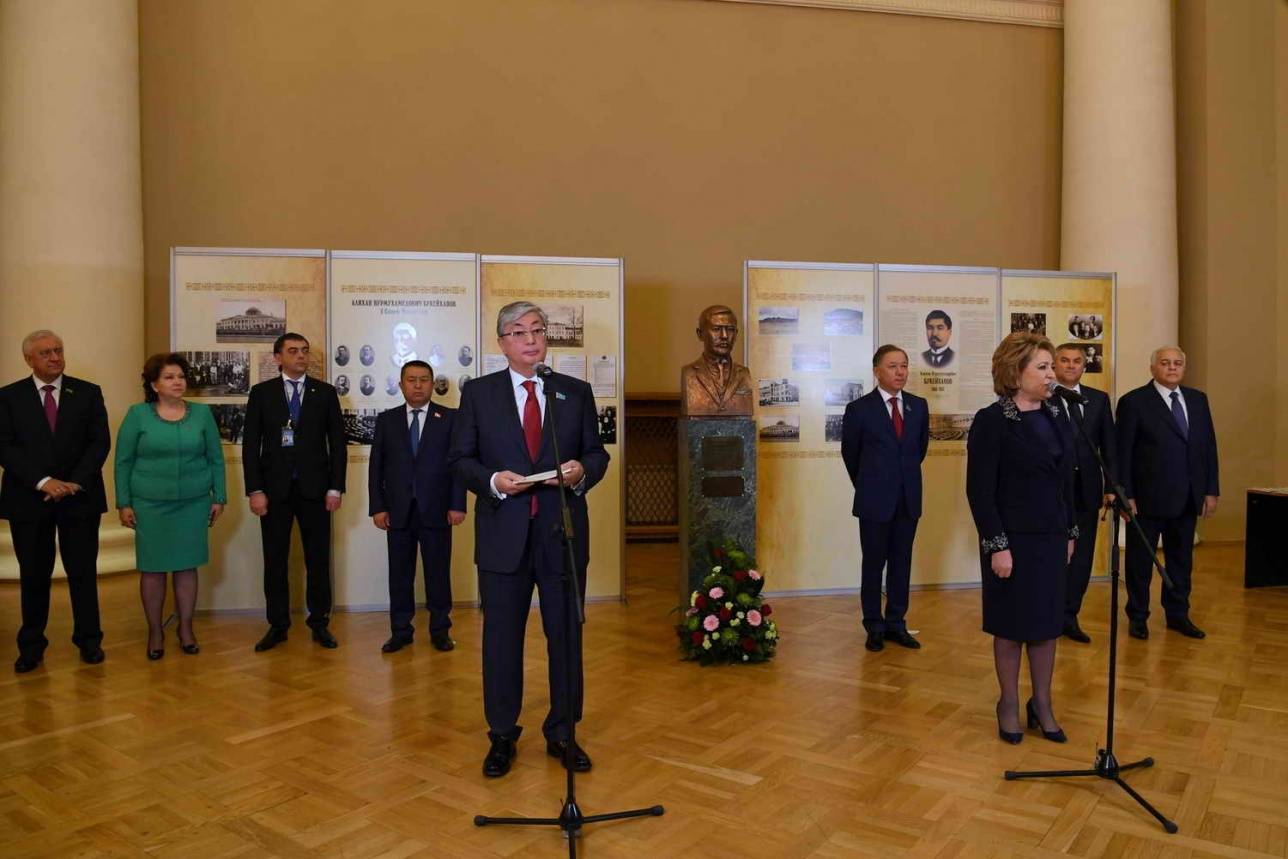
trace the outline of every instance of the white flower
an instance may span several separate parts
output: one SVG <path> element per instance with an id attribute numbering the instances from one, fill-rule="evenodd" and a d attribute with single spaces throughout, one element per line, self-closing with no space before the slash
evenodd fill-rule
<path id="1" fill-rule="evenodd" d="M 741 611 L 739 611 L 736 616 L 740 619 L 745 618 L 745 613 Z"/>
<path id="2" fill-rule="evenodd" d="M 742 657 L 742 661 L 749 661 L 749 655 L 743 653 Z"/>
<path id="3" fill-rule="evenodd" d="M 741 622 L 739 619 L 736 618 L 730 621 L 730 626 L 735 627 L 739 626 Z"/>
<path id="4" fill-rule="evenodd" d="M 690 606 L 695 606 L 697 597 L 699 593 L 695 591 L 691 594 L 690 601 Z"/>
<path id="5" fill-rule="evenodd" d="M 734 605 L 732 602 L 725 602 L 724 607 L 731 610 L 733 609 Z"/>
<path id="6" fill-rule="evenodd" d="M 704 638 L 703 643 L 702 641 L 702 646 L 704 650 L 709 650 L 712 646 L 712 641 L 708 638 Z"/>
<path id="7" fill-rule="evenodd" d="M 722 571 L 722 567 L 718 565 L 712 568 L 712 572 L 717 574 L 721 572 Z"/>

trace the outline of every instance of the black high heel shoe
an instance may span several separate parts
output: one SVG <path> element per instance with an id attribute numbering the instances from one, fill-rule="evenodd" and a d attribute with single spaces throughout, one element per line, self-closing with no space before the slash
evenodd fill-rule
<path id="1" fill-rule="evenodd" d="M 996 707 L 998 723 L 998 735 L 1000 739 L 1009 744 L 1014 745 L 1018 745 L 1023 739 L 1023 731 L 1011 732 L 1006 731 L 1002 728 L 1000 712 L 1002 702 L 999 700 L 997 707 Z"/>
<path id="2" fill-rule="evenodd" d="M 180 646 L 183 653 L 187 655 L 197 655 L 200 651 L 200 647 L 195 641 L 191 644 L 181 644 Z"/>
<path id="3" fill-rule="evenodd" d="M 1029 699 L 1026 703 L 1026 709 L 1029 728 L 1038 728 L 1045 739 L 1052 742 L 1063 743 L 1067 742 L 1067 737 L 1064 731 L 1060 727 L 1053 731 L 1048 731 L 1042 728 L 1033 699 Z"/>
<path id="4" fill-rule="evenodd" d="M 164 655 L 164 646 L 155 650 L 150 648 L 146 650 L 147 659 L 150 661 L 156 661 L 161 659 Z M 164 632 L 163 634 L 163 645 L 164 643 Z"/>

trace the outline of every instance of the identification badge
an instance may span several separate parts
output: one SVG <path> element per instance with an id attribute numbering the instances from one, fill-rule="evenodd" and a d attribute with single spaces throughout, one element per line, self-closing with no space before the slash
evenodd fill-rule
<path id="1" fill-rule="evenodd" d="M 289 424 L 281 429 L 281 447 L 285 448 L 294 446 L 295 438 L 295 431 Z"/>

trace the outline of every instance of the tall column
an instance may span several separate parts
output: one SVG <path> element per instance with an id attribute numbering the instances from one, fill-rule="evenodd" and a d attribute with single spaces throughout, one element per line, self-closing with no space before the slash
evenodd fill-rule
<path id="1" fill-rule="evenodd" d="M 21 355 L 20 342 L 29 331 L 48 327 L 64 338 L 68 373 L 102 385 L 113 433 L 128 405 L 139 398 L 139 375 L 143 348 L 143 270 L 137 0 L 4 0 L 0 5 L 0 380 L 7 382 L 30 373 Z M 104 521 L 100 571 L 133 569 L 132 536 L 110 512 Z M 0 525 L 0 579 L 17 577 L 7 525 Z M 110 460 L 104 474 L 111 486 Z"/>
<path id="2" fill-rule="evenodd" d="M 1148 355 L 1153 348 L 1178 340 L 1178 272 L 1174 94 L 1171 0 L 1067 0 L 1065 7 L 1062 222 L 1061 267 L 1067 270 L 1118 271 L 1117 371 L 1119 393 L 1139 385 L 1148 379 Z"/>

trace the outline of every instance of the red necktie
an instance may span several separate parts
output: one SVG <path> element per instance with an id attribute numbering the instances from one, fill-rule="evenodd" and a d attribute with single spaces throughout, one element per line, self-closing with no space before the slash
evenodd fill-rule
<path id="1" fill-rule="evenodd" d="M 891 415 L 895 434 L 898 439 L 902 439 L 904 425 L 902 416 L 899 407 L 899 402 L 897 397 L 892 397 L 888 400 L 891 405 Z"/>
<path id="2" fill-rule="evenodd" d="M 521 383 L 528 393 L 524 408 L 522 421 L 526 445 L 534 466 L 539 456 L 541 447 L 541 414 L 536 392 L 535 380 L 528 380 Z M 538 504 L 535 487 L 534 486 L 530 499 L 530 516 L 535 518 L 537 514 Z"/>
<path id="3" fill-rule="evenodd" d="M 51 433 L 56 430 L 58 407 L 56 402 L 53 396 L 54 386 L 46 384 L 42 388 L 44 395 L 44 400 L 43 402 L 45 414 Z"/>

